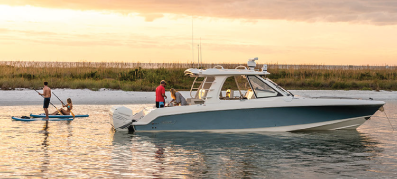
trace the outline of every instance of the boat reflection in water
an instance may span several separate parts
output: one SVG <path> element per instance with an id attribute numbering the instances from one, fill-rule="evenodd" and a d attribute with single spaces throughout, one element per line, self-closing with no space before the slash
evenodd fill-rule
<path id="1" fill-rule="evenodd" d="M 300 178 L 307 177 L 330 176 L 358 177 L 362 176 L 369 177 L 373 173 L 367 172 L 370 168 L 372 158 L 382 151 L 377 146 L 378 142 L 355 130 L 347 130 L 343 131 L 331 131 L 295 133 L 186 133 L 177 132 L 129 134 L 125 132 L 115 132 L 113 138 L 113 149 L 111 162 L 118 165 L 112 165 L 114 173 L 122 173 L 126 176 L 137 177 L 145 176 L 162 178 L 183 177 L 208 177 L 212 178 L 227 177 L 239 178 L 246 177 L 281 177 L 288 178 L 292 176 Z"/>

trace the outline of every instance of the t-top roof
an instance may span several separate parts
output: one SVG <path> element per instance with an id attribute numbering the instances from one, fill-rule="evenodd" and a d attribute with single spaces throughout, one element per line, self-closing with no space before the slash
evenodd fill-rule
<path id="1" fill-rule="evenodd" d="M 226 76 L 245 75 L 269 75 L 270 73 L 266 71 L 256 71 L 248 69 L 221 69 L 213 68 L 204 70 L 202 69 L 191 68 L 184 71 L 185 75 L 187 75 L 193 77 L 197 77 L 216 76 Z"/>

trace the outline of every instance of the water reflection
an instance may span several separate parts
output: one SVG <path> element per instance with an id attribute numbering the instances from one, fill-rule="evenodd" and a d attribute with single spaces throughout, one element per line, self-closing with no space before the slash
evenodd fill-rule
<path id="1" fill-rule="evenodd" d="M 232 177 L 237 178 L 266 176 L 271 177 L 280 176 L 315 177 L 316 173 L 331 176 L 335 175 L 350 176 L 352 171 L 357 178 L 357 173 L 364 172 L 370 168 L 368 161 L 383 150 L 377 147 L 378 142 L 363 134 L 356 131 L 331 131 L 327 132 L 283 133 L 228 134 L 210 133 L 143 133 L 131 134 L 118 132 L 114 134 L 113 143 L 115 147 L 113 155 L 117 156 L 118 163 L 126 163 L 126 167 L 133 164 L 134 172 L 138 171 L 144 176 L 150 175 L 154 177 L 174 177 L 182 173 L 182 176 L 193 177 Z M 127 147 L 131 148 L 128 153 L 120 154 Z M 129 172 L 124 170 L 122 172 Z"/>
<path id="2" fill-rule="evenodd" d="M 42 144 L 43 156 L 43 160 L 42 162 L 40 171 L 44 174 L 47 173 L 48 167 L 50 163 L 48 151 L 48 145 L 49 147 L 48 139 L 50 132 L 48 131 L 49 127 L 48 124 L 49 122 L 47 121 L 46 120 L 42 131 L 44 136 L 43 142 Z"/>
<path id="3" fill-rule="evenodd" d="M 375 178 L 381 176 L 385 178 L 393 178 L 397 172 L 397 136 L 391 132 L 391 127 L 383 113 L 377 113 L 368 121 L 356 131 L 303 132 L 297 133 L 237 133 L 233 134 L 205 133 L 140 133 L 132 134 L 110 131 L 111 127 L 108 123 L 108 110 L 111 106 L 91 105 L 77 106 L 75 113 L 83 113 L 90 110 L 90 118 L 77 118 L 72 121 L 43 121 L 23 122 L 10 120 L 11 115 L 21 116 L 33 109 L 42 110 L 41 106 L 4 106 L 0 108 L 0 151 L 2 155 L 0 159 L 0 178 L 30 178 L 34 177 L 45 178 L 166 178 L 266 178 L 350 178 Z M 397 102 L 385 104 L 386 111 L 394 111 L 387 113 L 393 125 L 397 127 L 397 114 L 394 110 L 397 106 Z"/>

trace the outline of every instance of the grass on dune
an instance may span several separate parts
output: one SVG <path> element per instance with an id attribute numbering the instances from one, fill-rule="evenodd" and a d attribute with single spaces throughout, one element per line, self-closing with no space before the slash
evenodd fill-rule
<path id="1" fill-rule="evenodd" d="M 138 63 L 109 63 L 87 62 L 70 62 L 66 63 L 58 62 L 8 62 L 6 63 L 0 63 L 0 88 L 4 90 L 19 88 L 37 88 L 42 87 L 43 81 L 48 81 L 50 87 L 55 88 L 87 89 L 96 90 L 101 88 L 118 89 L 129 91 L 153 91 L 158 85 L 161 80 L 166 80 L 168 84 L 167 88 L 175 88 L 181 90 L 189 90 L 194 78 L 184 76 L 184 70 L 194 64 L 182 63 L 146 64 Z M 352 68 L 349 66 L 343 67 L 319 65 L 286 65 L 272 64 L 268 66 L 268 70 L 271 74 L 266 76 L 287 89 L 312 89 L 373 90 L 397 90 L 397 68 L 393 67 L 359 67 Z M 226 68 L 234 68 L 242 64 L 220 64 Z M 209 68 L 215 66 L 215 64 L 203 64 L 203 68 Z M 225 86 L 232 85 L 234 80 L 227 80 Z"/>

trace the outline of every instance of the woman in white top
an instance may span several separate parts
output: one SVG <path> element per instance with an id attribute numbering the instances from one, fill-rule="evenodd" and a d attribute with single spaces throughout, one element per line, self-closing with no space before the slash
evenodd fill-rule
<path id="1" fill-rule="evenodd" d="M 177 107 L 179 105 L 181 106 L 188 105 L 188 104 L 185 99 L 179 92 L 172 88 L 171 87 L 170 91 L 172 99 L 172 101 L 170 101 L 176 103 Z"/>

